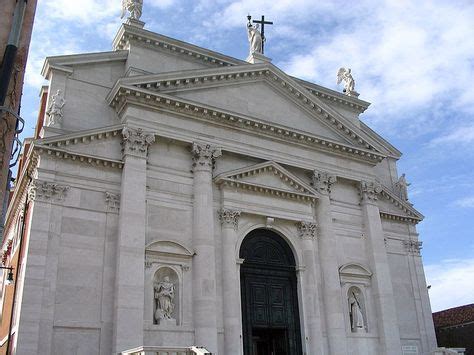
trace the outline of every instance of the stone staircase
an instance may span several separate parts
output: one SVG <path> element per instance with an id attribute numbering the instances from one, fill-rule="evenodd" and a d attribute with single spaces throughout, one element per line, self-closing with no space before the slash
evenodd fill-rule
<path id="1" fill-rule="evenodd" d="M 203 347 L 169 347 L 151 346 L 143 347 L 140 347 L 122 352 L 121 355 L 213 355 Z"/>

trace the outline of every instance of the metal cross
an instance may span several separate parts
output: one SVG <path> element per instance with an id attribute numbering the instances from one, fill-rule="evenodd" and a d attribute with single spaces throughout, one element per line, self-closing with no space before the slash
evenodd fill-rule
<path id="1" fill-rule="evenodd" d="M 262 15 L 261 20 L 253 20 L 253 23 L 260 24 L 261 26 L 262 45 L 262 54 L 264 54 L 264 44 L 266 39 L 265 38 L 264 32 L 265 24 L 272 25 L 273 25 L 273 22 L 267 21 L 265 21 L 265 17 L 266 16 Z"/>

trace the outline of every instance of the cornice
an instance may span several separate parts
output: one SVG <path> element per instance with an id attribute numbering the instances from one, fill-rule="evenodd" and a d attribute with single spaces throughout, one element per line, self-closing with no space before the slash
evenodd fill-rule
<path id="1" fill-rule="evenodd" d="M 251 65 L 246 62 L 197 46 L 162 35 L 126 24 L 122 24 L 113 42 L 113 48 L 117 50 L 124 50 L 128 48 L 131 43 L 136 43 L 157 50 L 162 50 L 203 62 L 209 65 L 220 66 L 228 66 L 246 64 Z"/>
<path id="2" fill-rule="evenodd" d="M 341 93 L 304 80 L 296 77 L 291 78 L 297 82 L 314 95 L 330 102 L 334 102 L 346 106 L 350 109 L 355 111 L 361 113 L 365 112 L 370 105 L 370 103 L 359 99 L 354 97 L 350 97 Z"/>
<path id="3" fill-rule="evenodd" d="M 414 224 L 418 224 L 421 220 L 418 218 L 410 217 L 396 214 L 389 212 L 380 211 L 380 217 L 384 219 L 389 220 L 407 223 Z"/>
<path id="4" fill-rule="evenodd" d="M 120 50 L 115 51 L 92 53 L 88 53 L 69 55 L 47 57 L 44 62 L 41 74 L 44 78 L 48 79 L 50 73 L 52 69 L 55 69 L 69 73 L 72 73 L 72 70 L 68 66 L 78 65 L 83 64 L 107 62 L 120 61 L 125 61 L 128 57 L 128 51 Z"/>
<path id="5" fill-rule="evenodd" d="M 107 98 L 110 104 L 120 87 L 133 86 L 145 90 L 164 94 L 170 91 L 174 92 L 185 90 L 190 90 L 202 87 L 219 86 L 225 84 L 261 80 L 266 80 L 270 84 L 307 111 L 313 116 L 349 142 L 368 150 L 380 153 L 363 131 L 337 112 L 332 109 L 309 93 L 295 81 L 273 65 L 268 63 L 249 65 L 224 68 L 169 73 L 159 75 L 145 76 L 121 79 L 115 84 Z"/>
<path id="6" fill-rule="evenodd" d="M 88 143 L 101 140 L 120 135 L 124 126 L 121 124 L 116 125 L 87 130 L 45 138 L 35 140 L 35 144 L 48 146 L 53 147 L 58 147 L 73 145 L 80 143 Z"/>
<path id="7" fill-rule="evenodd" d="M 216 122 L 265 135 L 282 138 L 286 141 L 301 143 L 308 147 L 313 147 L 319 150 L 323 150 L 369 163 L 375 165 L 384 159 L 385 156 L 375 151 L 346 144 L 310 134 L 284 126 L 275 124 L 241 115 L 206 105 L 168 95 L 162 94 L 132 86 L 120 87 L 112 99 L 111 106 L 115 109 L 119 116 L 127 104 L 131 103 L 140 104 L 148 107 L 176 113 L 189 117 L 193 117 L 208 121 Z"/>

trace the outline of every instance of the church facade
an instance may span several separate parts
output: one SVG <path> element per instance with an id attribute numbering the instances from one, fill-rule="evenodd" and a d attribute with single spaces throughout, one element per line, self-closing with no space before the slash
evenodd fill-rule
<path id="1" fill-rule="evenodd" d="M 6 241 L 15 238 L 19 216 L 26 202 L 24 259 L 19 272 L 14 344 L 16 354 L 115 354 L 138 347 L 175 347 L 204 346 L 214 354 L 332 354 L 430 354 L 436 344 L 416 225 L 424 217 L 409 204 L 395 164 L 402 154 L 358 119 L 369 103 L 287 75 L 258 53 L 243 61 L 144 30 L 139 21 L 129 20 L 118 32 L 111 52 L 48 57 L 42 71 L 49 83 L 46 107 L 39 120 L 45 124 L 26 153 L 8 215 Z"/>

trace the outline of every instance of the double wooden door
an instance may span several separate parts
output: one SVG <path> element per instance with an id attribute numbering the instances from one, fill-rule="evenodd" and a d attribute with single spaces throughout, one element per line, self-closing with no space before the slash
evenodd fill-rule
<path id="1" fill-rule="evenodd" d="M 240 254 L 244 261 L 241 267 L 241 296 L 242 304 L 244 355 L 298 355 L 302 354 L 297 293 L 297 283 L 293 255 L 287 244 L 279 235 L 267 230 L 257 230 L 246 237 L 242 245 Z"/>

